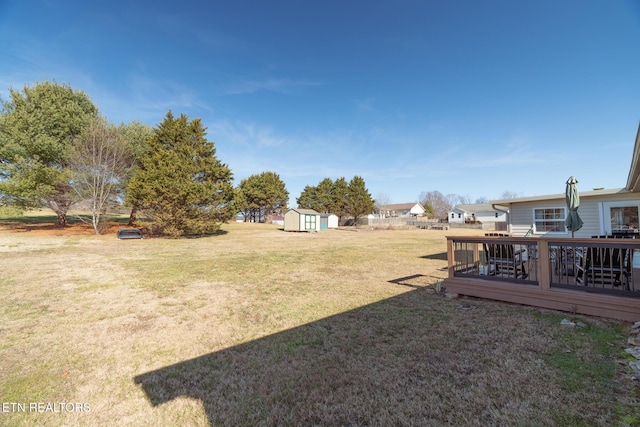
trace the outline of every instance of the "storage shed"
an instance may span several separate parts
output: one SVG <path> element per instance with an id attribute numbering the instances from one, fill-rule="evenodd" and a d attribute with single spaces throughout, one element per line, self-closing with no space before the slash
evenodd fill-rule
<path id="1" fill-rule="evenodd" d="M 289 210 L 285 215 L 284 220 L 284 231 L 310 231 L 315 232 L 320 230 L 321 221 L 319 213 L 314 210 L 297 208 Z"/>
<path id="2" fill-rule="evenodd" d="M 320 214 L 320 219 L 321 223 L 320 227 L 321 229 L 334 228 L 338 228 L 339 217 L 334 214 L 327 213 L 323 214 Z"/>

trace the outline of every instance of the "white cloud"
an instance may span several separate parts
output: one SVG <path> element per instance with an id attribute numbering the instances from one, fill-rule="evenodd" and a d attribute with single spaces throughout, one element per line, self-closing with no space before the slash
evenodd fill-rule
<path id="1" fill-rule="evenodd" d="M 300 87 L 308 87 L 322 85 L 318 82 L 305 80 L 297 80 L 285 78 L 271 78 L 273 79 L 253 80 L 245 80 L 227 86 L 224 92 L 227 95 L 231 95 L 250 94 L 262 91 L 266 91 L 282 93 L 289 93 L 292 89 Z"/>
<path id="2" fill-rule="evenodd" d="M 273 128 L 260 125 L 254 122 L 243 121 L 239 120 L 233 121 L 225 119 L 213 122 L 212 124 L 208 124 L 208 133 L 211 139 L 223 142 L 231 146 L 239 146 L 246 150 L 249 147 L 256 149 L 264 147 L 271 148 L 281 146 L 287 144 L 288 138 L 284 136 L 277 135 Z"/>
<path id="3" fill-rule="evenodd" d="M 354 100 L 357 110 L 367 112 L 373 112 L 377 111 L 377 110 L 374 105 L 375 105 L 376 99 L 371 97 L 368 97 L 364 99 L 358 99 Z"/>

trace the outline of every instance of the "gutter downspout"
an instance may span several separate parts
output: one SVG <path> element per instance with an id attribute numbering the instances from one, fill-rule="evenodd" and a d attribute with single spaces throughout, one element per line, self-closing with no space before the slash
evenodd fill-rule
<path id="1" fill-rule="evenodd" d="M 511 226 L 510 211 L 510 207 L 508 206 L 501 205 L 492 203 L 492 207 L 493 209 L 506 214 L 507 222 L 507 228 L 508 226 L 507 232 L 511 233 Z"/>

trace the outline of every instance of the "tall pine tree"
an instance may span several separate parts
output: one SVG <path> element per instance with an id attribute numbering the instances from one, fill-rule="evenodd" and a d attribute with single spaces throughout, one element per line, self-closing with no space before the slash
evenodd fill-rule
<path id="1" fill-rule="evenodd" d="M 331 207 L 330 212 L 338 216 L 339 218 L 339 223 L 342 224 L 343 218 L 349 214 L 349 211 L 347 203 L 348 201 L 348 195 L 349 185 L 344 177 L 340 177 L 334 181 L 331 190 Z"/>
<path id="2" fill-rule="evenodd" d="M 137 207 L 142 217 L 147 217 L 147 224 L 152 233 L 177 237 L 184 235 L 195 235 L 215 232 L 226 221 L 234 215 L 232 204 L 234 193 L 231 169 L 216 158 L 214 144 L 206 139 L 206 130 L 202 125 L 200 119 L 189 120 L 185 114 L 176 119 L 169 110 L 163 122 L 154 129 L 153 136 L 147 139 L 145 153 L 141 160 L 140 165 L 128 185 L 127 200 L 130 205 Z"/>
<path id="3" fill-rule="evenodd" d="M 45 81 L 30 87 L 25 85 L 22 91 L 9 89 L 10 100 L 2 102 L 0 113 L 0 194 L 4 194 L 10 202 L 21 208 L 28 208 L 45 206 L 57 213 L 57 225 L 65 226 L 67 213 L 75 198 L 69 166 L 70 156 L 74 139 L 79 136 L 87 124 L 98 117 L 98 111 L 87 94 L 75 90 L 68 85 Z"/>
<path id="4" fill-rule="evenodd" d="M 354 217 L 354 225 L 357 225 L 359 219 L 363 216 L 374 212 L 375 208 L 375 203 L 367 189 L 363 178 L 359 176 L 354 176 L 348 185 L 347 200 L 347 206 L 349 214 Z"/>
<path id="5" fill-rule="evenodd" d="M 289 193 L 286 189 L 285 183 L 280 179 L 279 175 L 273 172 L 267 171 L 257 175 L 253 175 L 241 181 L 237 189 L 238 199 L 237 207 L 244 213 L 245 221 L 249 220 L 253 222 L 270 222 L 270 217 L 274 214 L 281 214 L 287 207 Z"/>
<path id="6" fill-rule="evenodd" d="M 325 178 L 316 186 L 306 185 L 297 201 L 298 207 L 301 208 L 313 209 L 321 213 L 331 213 L 334 206 L 332 195 L 332 192 L 334 184 L 330 178 Z"/>

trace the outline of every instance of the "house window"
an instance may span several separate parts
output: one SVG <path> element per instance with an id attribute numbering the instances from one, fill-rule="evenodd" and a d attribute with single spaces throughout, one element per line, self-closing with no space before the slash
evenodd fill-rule
<path id="1" fill-rule="evenodd" d="M 458 216 L 458 218 L 461 218 L 462 214 L 459 213 Z"/>
<path id="2" fill-rule="evenodd" d="M 534 211 L 534 225 L 536 233 L 566 233 L 565 221 L 566 215 L 565 208 L 536 208 Z"/>
<path id="3" fill-rule="evenodd" d="M 601 219 L 600 230 L 606 234 L 619 233 L 638 233 L 640 230 L 639 218 L 640 208 L 640 203 L 636 200 L 625 201 L 603 202 L 601 205 Z"/>
<path id="4" fill-rule="evenodd" d="M 453 212 L 451 215 L 452 220 L 453 219 L 455 219 L 455 215 Z"/>
<path id="5" fill-rule="evenodd" d="M 626 207 L 610 207 L 611 223 L 611 228 L 612 232 L 617 232 L 633 230 L 637 230 L 639 228 L 639 221 L 638 206 L 628 206 Z"/>
<path id="6" fill-rule="evenodd" d="M 498 212 L 495 212 L 495 218 L 498 218 Z"/>

